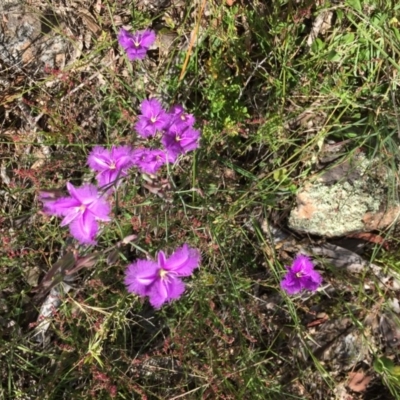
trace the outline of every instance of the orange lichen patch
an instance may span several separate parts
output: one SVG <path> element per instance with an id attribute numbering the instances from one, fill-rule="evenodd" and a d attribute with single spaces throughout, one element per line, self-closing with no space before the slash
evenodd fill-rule
<path id="1" fill-rule="evenodd" d="M 297 218 L 304 219 L 310 219 L 316 210 L 316 206 L 313 204 L 313 200 L 310 198 L 309 193 L 306 188 L 303 192 L 299 193 L 297 197 L 297 201 L 298 205 L 296 210 L 294 212 L 296 213 L 297 217 Z"/>
<path id="2" fill-rule="evenodd" d="M 380 230 L 386 228 L 392 224 L 397 222 L 400 214 L 400 206 L 394 205 L 389 208 L 388 210 L 374 213 L 369 212 L 365 214 L 362 220 L 365 226 L 365 230 Z"/>
<path id="3" fill-rule="evenodd" d="M 372 376 L 368 375 L 364 372 L 362 371 L 358 371 L 360 372 L 350 372 L 348 376 L 348 386 L 352 391 L 360 393 L 366 391 L 368 385 L 371 381 L 372 380 Z"/>

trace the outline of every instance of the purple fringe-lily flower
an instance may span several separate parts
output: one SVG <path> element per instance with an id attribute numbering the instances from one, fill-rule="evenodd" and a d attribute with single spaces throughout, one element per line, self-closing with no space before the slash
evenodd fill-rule
<path id="1" fill-rule="evenodd" d="M 182 130 L 187 127 L 192 127 L 195 123 L 195 117 L 191 114 L 186 113 L 184 109 L 181 105 L 176 105 L 172 107 L 171 108 L 169 112 L 171 119 L 170 124 L 173 125 L 177 126 L 182 128 Z"/>
<path id="2" fill-rule="evenodd" d="M 117 187 L 119 182 L 116 182 L 117 179 L 127 176 L 127 170 L 134 165 L 133 154 L 132 148 L 128 146 L 112 146 L 111 151 L 101 146 L 95 146 L 90 153 L 88 157 L 88 164 L 90 168 L 97 172 L 96 178 L 100 186 L 107 186 L 114 183 Z"/>
<path id="3" fill-rule="evenodd" d="M 143 59 L 146 55 L 148 50 L 152 46 L 156 39 L 156 35 L 154 31 L 150 30 L 144 30 L 131 33 L 122 28 L 121 29 L 118 35 L 118 41 L 120 45 L 126 52 L 129 59 L 132 60 Z"/>
<path id="4" fill-rule="evenodd" d="M 200 131 L 193 128 L 191 126 L 183 127 L 179 125 L 172 124 L 164 134 L 161 141 L 164 146 L 166 150 L 176 155 L 183 154 L 196 149 L 199 147 L 199 140 L 201 135 Z"/>
<path id="5" fill-rule="evenodd" d="M 71 235 L 83 244 L 96 244 L 95 240 L 98 230 L 98 225 L 97 220 L 106 221 L 110 221 L 110 206 L 106 200 L 100 196 L 95 185 L 86 184 L 79 188 L 75 188 L 71 183 L 67 183 L 67 187 L 70 197 L 62 197 L 55 200 L 48 200 L 42 196 L 42 200 L 44 204 L 44 212 L 50 215 L 55 215 L 60 217 L 64 217 L 61 223 L 61 226 L 69 225 Z"/>
<path id="6" fill-rule="evenodd" d="M 306 256 L 302 255 L 298 255 L 294 261 L 291 267 L 287 267 L 288 271 L 284 278 L 281 282 L 281 288 L 286 291 L 290 295 L 295 294 L 300 292 L 303 290 L 316 291 L 323 281 L 322 277 L 318 272 L 314 270 L 314 266 L 311 260 Z"/>
<path id="7" fill-rule="evenodd" d="M 175 162 L 176 158 L 174 154 L 161 150 L 157 149 L 152 149 L 140 148 L 133 151 L 133 162 L 138 168 L 142 172 L 152 174 L 156 173 L 163 165 L 167 163 L 171 163 Z"/>
<path id="8" fill-rule="evenodd" d="M 158 252 L 158 262 L 146 260 L 138 260 L 127 267 L 125 281 L 128 292 L 137 294 L 142 297 L 148 296 L 153 307 L 159 308 L 164 304 L 173 300 L 180 298 L 186 287 L 180 278 L 190 276 L 195 269 L 199 267 L 201 257 L 199 251 L 190 247 L 185 243 L 181 248 L 178 248 L 168 259 L 163 251 Z"/>
<path id="9" fill-rule="evenodd" d="M 170 116 L 163 108 L 161 104 L 158 100 L 154 99 L 144 100 L 141 104 L 141 115 L 139 115 L 138 121 L 135 126 L 135 128 L 140 136 L 147 138 L 147 137 L 154 136 L 157 132 L 165 129 L 168 125 L 170 120 Z"/>

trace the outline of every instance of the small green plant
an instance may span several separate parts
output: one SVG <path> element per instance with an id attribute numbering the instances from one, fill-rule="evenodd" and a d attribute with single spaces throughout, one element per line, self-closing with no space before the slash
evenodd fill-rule
<path id="1" fill-rule="evenodd" d="M 381 375 L 385 383 L 394 397 L 396 395 L 400 389 L 400 365 L 396 365 L 392 360 L 386 357 L 382 356 L 382 357 L 376 359 L 373 364 L 374 369 L 377 373 Z"/>

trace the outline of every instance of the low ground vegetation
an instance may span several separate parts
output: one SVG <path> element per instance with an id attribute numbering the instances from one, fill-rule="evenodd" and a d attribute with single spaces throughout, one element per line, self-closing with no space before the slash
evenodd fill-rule
<path id="1" fill-rule="evenodd" d="M 400 397 L 396 291 L 382 286 L 368 270 L 352 277 L 320 257 L 313 260 L 324 281 L 318 290 L 289 296 L 280 286 L 287 268 L 308 243 L 325 240 L 288 231 L 287 222 L 298 189 L 320 169 L 326 145 L 341 144 L 342 157 L 350 157 L 361 151 L 392 171 L 385 184 L 390 199 L 397 201 L 400 125 L 398 84 L 400 68 L 400 6 L 393 2 L 374 0 L 320 1 L 158 1 L 124 0 L 74 1 L 52 0 L 23 4 L 24 15 L 40 16 L 42 37 L 52 46 L 54 34 L 65 44 L 65 53 L 50 64 L 37 57 L 24 64 L 4 55 L 7 42 L 3 34 L 1 47 L 0 142 L 1 169 L 0 200 L 0 351 L 1 399 L 388 399 Z M 201 132 L 200 147 L 161 167 L 154 175 L 130 168 L 111 197 L 111 223 L 101 224 L 95 244 L 79 244 L 60 223 L 60 219 L 43 211 L 43 190 L 50 196 L 66 196 L 67 183 L 77 186 L 94 183 L 96 176 L 86 162 L 96 147 L 129 146 L 135 149 L 161 145 L 157 138 L 143 138 L 134 128 L 140 118 L 140 105 L 147 99 L 157 99 L 166 109 L 179 104 L 196 118 L 195 129 Z M 186 243 L 202 256 L 200 265 L 185 282 L 185 293 L 177 300 L 154 309 L 147 299 L 128 292 L 124 282 L 127 266 L 143 259 L 153 259 L 163 250 L 168 256 Z M 368 245 L 364 256 L 389 271 L 398 272 L 398 232 L 391 230 Z M 157 38 L 143 59 L 131 60 L 116 40 L 122 27 L 131 32 L 152 28 Z M 37 315 L 54 287 L 62 287 L 60 302 L 50 303 L 46 330 Z M 4 25 L 12 20 L 16 4 L 5 9 Z M 277 238 L 282 234 L 291 248 Z"/>

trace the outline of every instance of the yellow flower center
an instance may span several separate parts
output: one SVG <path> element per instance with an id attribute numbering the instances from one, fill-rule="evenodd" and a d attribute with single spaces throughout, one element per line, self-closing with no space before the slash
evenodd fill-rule
<path id="1" fill-rule="evenodd" d="M 163 279 L 168 275 L 168 271 L 165 270 L 161 268 L 159 272 L 160 278 Z"/>

